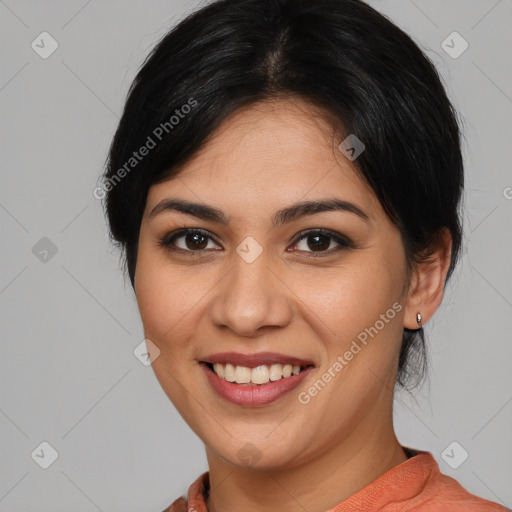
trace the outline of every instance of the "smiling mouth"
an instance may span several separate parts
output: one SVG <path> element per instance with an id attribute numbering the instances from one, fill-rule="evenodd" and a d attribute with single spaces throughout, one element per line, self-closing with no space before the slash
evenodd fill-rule
<path id="1" fill-rule="evenodd" d="M 302 365 L 282 364 L 262 365 L 251 368 L 244 366 L 233 365 L 229 363 L 215 363 L 203 362 L 207 367 L 219 377 L 225 381 L 242 385 L 262 385 L 288 378 L 298 374 L 307 369 L 313 367 L 313 365 Z"/>

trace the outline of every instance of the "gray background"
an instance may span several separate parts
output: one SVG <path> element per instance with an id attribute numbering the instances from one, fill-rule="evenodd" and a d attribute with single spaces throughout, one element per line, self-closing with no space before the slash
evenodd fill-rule
<path id="1" fill-rule="evenodd" d="M 1 145 L 0 215 L 2 247 L 0 273 L 1 341 L 0 376 L 0 511 L 160 511 L 181 495 L 207 466 L 202 443 L 183 422 L 160 387 L 152 371 L 137 360 L 132 352 L 144 337 L 131 285 L 123 282 L 116 252 L 109 246 L 101 204 L 92 196 L 131 81 L 150 48 L 177 20 L 200 5 L 194 1 L 50 1 L 0 0 L 1 73 L 0 77 Z M 399 439 L 408 446 L 431 451 L 445 474 L 451 475 L 472 492 L 512 507 L 512 389 L 510 320 L 512 316 L 512 233 L 512 175 L 510 165 L 512 94 L 511 52 L 512 0 L 376 0 L 372 4 L 415 38 L 435 63 L 445 79 L 450 97 L 463 115 L 466 138 L 464 149 L 467 176 L 464 255 L 439 311 L 426 326 L 432 363 L 430 382 L 412 398 L 400 392 L 396 400 L 396 426 Z M 42 59 L 30 46 L 42 31 L 48 31 L 60 46 L 48 59 Z M 47 469 L 42 469 L 30 455 L 45 440 L 58 451 L 58 459 Z M 455 440 L 469 453 L 469 458 L 455 470 L 442 458 L 443 450 Z M 469 43 L 469 48 L 455 60 L 440 45 L 455 30 Z M 44 255 L 45 237 L 51 240 L 58 252 Z"/>

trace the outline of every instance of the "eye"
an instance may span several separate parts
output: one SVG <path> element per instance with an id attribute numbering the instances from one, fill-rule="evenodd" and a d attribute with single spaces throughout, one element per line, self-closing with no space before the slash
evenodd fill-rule
<path id="1" fill-rule="evenodd" d="M 217 249 L 219 245 L 207 231 L 199 229 L 184 228 L 169 234 L 159 240 L 158 245 L 174 252 L 188 253 L 195 256 L 208 249 Z M 316 229 L 300 233 L 298 238 L 291 247 L 302 246 L 298 252 L 327 253 L 331 253 L 345 249 L 354 249 L 358 247 L 347 237 L 332 231 L 324 229 Z M 213 242 L 213 247 L 208 247 L 209 242 Z M 331 248 L 333 241 L 335 245 L 334 249 Z"/>
<path id="2" fill-rule="evenodd" d="M 158 242 L 159 245 L 173 251 L 190 252 L 200 252 L 208 248 L 208 241 L 214 241 L 210 234 L 205 231 L 198 229 L 181 229 L 166 236 Z M 181 242 L 177 243 L 179 240 L 183 240 Z"/>
<path id="3" fill-rule="evenodd" d="M 301 233 L 294 245 L 298 247 L 302 244 L 302 249 L 299 251 L 318 253 L 330 253 L 345 249 L 353 249 L 357 247 L 351 240 L 341 234 L 324 229 L 316 229 Z M 328 250 L 332 245 L 333 241 L 336 246 L 334 249 Z"/>

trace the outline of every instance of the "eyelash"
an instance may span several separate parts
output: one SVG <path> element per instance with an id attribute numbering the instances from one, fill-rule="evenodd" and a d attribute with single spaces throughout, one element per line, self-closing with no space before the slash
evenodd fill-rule
<path id="1" fill-rule="evenodd" d="M 314 235 L 319 235 L 330 238 L 340 245 L 337 248 L 326 251 L 299 251 L 313 254 L 314 259 L 320 255 L 328 255 L 341 250 L 352 249 L 356 249 L 358 246 L 347 237 L 326 229 L 319 228 L 304 231 L 298 234 L 296 240 L 292 243 L 295 245 L 307 238 Z M 158 245 L 174 253 L 184 253 L 193 257 L 201 257 L 207 249 L 192 250 L 173 247 L 174 243 L 177 239 L 190 234 L 199 234 L 211 240 L 218 245 L 220 245 L 207 231 L 196 228 L 184 228 L 166 235 L 158 241 Z"/>

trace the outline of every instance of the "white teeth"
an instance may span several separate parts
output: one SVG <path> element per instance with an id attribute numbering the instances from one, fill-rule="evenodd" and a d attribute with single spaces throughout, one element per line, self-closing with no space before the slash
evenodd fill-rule
<path id="1" fill-rule="evenodd" d="M 224 369 L 224 379 L 229 382 L 234 382 L 235 380 L 235 368 L 232 364 L 227 363 Z"/>
<path id="2" fill-rule="evenodd" d="M 280 380 L 282 377 L 282 365 L 280 364 L 272 364 L 270 368 L 270 380 L 273 381 Z"/>
<path id="3" fill-rule="evenodd" d="M 238 384 L 249 383 L 251 382 L 251 369 L 247 367 L 237 366 L 236 365 L 235 374 L 235 380 Z"/>
<path id="4" fill-rule="evenodd" d="M 214 366 L 214 370 L 216 374 L 223 378 L 224 378 L 224 369 L 223 365 L 219 363 L 216 363 L 212 366 Z"/>
<path id="5" fill-rule="evenodd" d="M 265 384 L 271 381 L 276 381 L 300 373 L 301 369 L 300 365 L 283 364 L 262 365 L 252 368 L 240 366 L 235 366 L 231 364 L 213 363 L 213 371 L 220 377 L 229 382 L 235 382 L 238 384 Z"/>
<path id="6" fill-rule="evenodd" d="M 257 384 L 263 384 L 269 382 L 270 375 L 270 371 L 268 367 L 264 365 L 256 367 L 251 370 L 251 382 Z"/>

